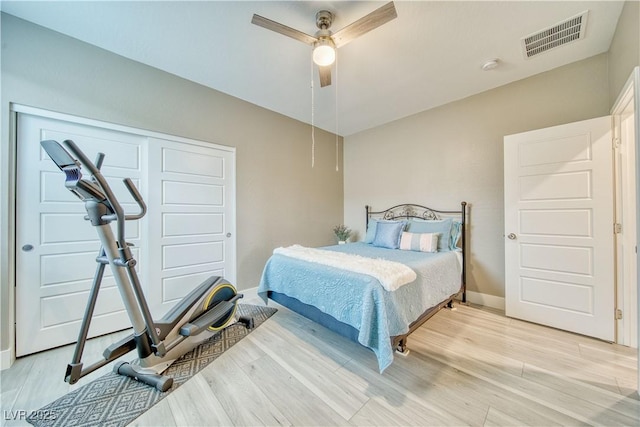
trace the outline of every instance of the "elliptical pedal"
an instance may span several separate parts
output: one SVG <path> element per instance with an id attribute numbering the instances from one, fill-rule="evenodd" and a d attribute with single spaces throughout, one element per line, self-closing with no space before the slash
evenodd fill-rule
<path id="1" fill-rule="evenodd" d="M 180 329 L 179 334 L 186 337 L 196 335 L 203 330 L 216 324 L 227 316 L 229 316 L 221 323 L 225 324 L 229 317 L 233 315 L 233 308 L 238 297 L 237 295 L 230 301 L 221 301 L 213 307 L 194 320 L 183 325 Z"/>

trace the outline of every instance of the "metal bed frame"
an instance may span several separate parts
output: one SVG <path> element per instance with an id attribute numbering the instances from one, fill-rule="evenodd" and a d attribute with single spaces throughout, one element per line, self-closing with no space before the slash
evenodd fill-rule
<path id="1" fill-rule="evenodd" d="M 373 211 L 370 206 L 366 206 L 366 219 L 367 227 L 371 218 L 376 218 L 387 220 L 415 218 L 429 220 L 436 220 L 448 218 L 453 218 L 461 220 L 461 238 L 460 242 L 462 254 L 461 286 L 459 290 L 440 303 L 424 312 L 421 316 L 409 325 L 409 330 L 406 334 L 390 337 L 392 347 L 399 353 L 404 355 L 408 353 L 406 344 L 408 336 L 432 317 L 441 309 L 447 307 L 451 308 L 456 297 L 461 294 L 461 302 L 466 304 L 466 249 L 467 245 L 466 234 L 466 224 L 467 218 L 466 211 L 467 203 L 462 201 L 460 210 L 439 210 L 416 204 L 402 204 L 380 211 Z M 301 302 L 296 299 L 274 291 L 268 291 L 268 297 L 274 301 L 312 320 L 353 341 L 358 342 L 358 330 L 322 312 L 318 308 Z"/>

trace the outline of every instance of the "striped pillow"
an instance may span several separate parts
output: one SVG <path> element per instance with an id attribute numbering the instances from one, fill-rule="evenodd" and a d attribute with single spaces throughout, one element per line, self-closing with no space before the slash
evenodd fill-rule
<path id="1" fill-rule="evenodd" d="M 440 233 L 417 233 L 403 232 L 401 237 L 399 249 L 404 250 L 427 252 L 437 252 L 438 248 L 438 237 Z"/>

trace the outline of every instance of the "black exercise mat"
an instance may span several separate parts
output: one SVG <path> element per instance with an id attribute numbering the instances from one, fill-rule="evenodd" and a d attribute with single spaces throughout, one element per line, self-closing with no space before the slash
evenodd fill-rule
<path id="1" fill-rule="evenodd" d="M 109 373 L 71 392 L 33 413 L 26 421 L 36 426 L 54 426 L 58 427 L 79 426 L 99 426 L 120 427 L 128 424 L 169 394 L 251 332 L 242 323 L 235 323 L 177 360 L 165 371 L 164 375 L 172 377 L 174 381 L 172 388 L 165 392 L 161 392 L 152 387 L 120 375 Z M 276 312 L 275 308 L 243 304 L 238 304 L 236 315 L 254 318 L 254 330 Z M 40 414 L 47 414 L 43 418 Z"/>

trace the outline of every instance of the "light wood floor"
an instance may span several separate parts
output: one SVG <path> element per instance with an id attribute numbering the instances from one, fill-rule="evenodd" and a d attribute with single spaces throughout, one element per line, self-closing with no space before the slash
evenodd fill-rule
<path id="1" fill-rule="evenodd" d="M 471 425 L 476 426 L 521 425 L 640 425 L 640 402 L 636 394 L 637 354 L 635 350 L 508 318 L 495 311 L 457 305 L 455 310 L 442 310 L 409 338 L 410 355 L 396 357 L 394 363 L 382 375 L 378 373 L 376 360 L 371 352 L 284 308 L 202 371 L 132 423 L 137 426 L 254 425 Z M 5 420 L 6 411 L 35 410 L 73 389 L 61 380 L 73 348 L 65 347 L 20 359 L 1 375 L 3 423 L 7 425 L 25 425 L 24 421 Z M 100 338 L 91 343 L 92 352 L 99 355 L 107 340 Z"/>

